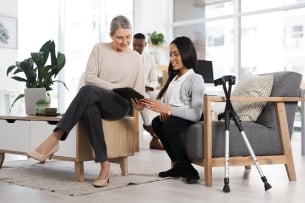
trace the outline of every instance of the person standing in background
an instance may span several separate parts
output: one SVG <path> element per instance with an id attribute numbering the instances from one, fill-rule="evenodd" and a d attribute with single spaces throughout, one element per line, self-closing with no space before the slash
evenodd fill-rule
<path id="1" fill-rule="evenodd" d="M 133 37 L 133 49 L 138 52 L 141 56 L 141 58 L 143 65 L 143 69 L 145 88 L 145 93 L 146 93 L 145 97 L 154 98 L 155 98 L 154 93 L 155 93 L 154 89 L 156 88 L 158 84 L 157 71 L 156 63 L 152 55 L 149 54 L 145 49 L 147 43 L 146 40 L 145 35 L 141 33 L 136 33 Z M 158 138 L 154 133 L 151 126 L 152 116 L 153 112 L 145 108 L 140 113 L 143 120 L 143 128 L 148 132 L 149 132 L 152 137 L 152 138 L 150 142 L 150 149 L 157 149 L 162 150 L 164 149 L 162 144 Z"/>

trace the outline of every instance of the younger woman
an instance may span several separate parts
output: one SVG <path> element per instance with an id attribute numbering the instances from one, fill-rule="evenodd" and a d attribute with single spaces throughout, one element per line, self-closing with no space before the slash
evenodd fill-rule
<path id="1" fill-rule="evenodd" d="M 199 178 L 198 172 L 196 170 L 192 165 L 187 155 L 181 140 L 180 133 L 194 123 L 200 120 L 203 111 L 204 81 L 201 75 L 195 73 L 194 69 L 197 65 L 197 55 L 192 41 L 187 37 L 182 36 L 173 40 L 170 45 L 170 63 L 168 69 L 169 76 L 165 85 L 161 90 L 157 98 L 163 100 L 163 102 L 147 98 L 143 99 L 144 106 L 153 111 L 161 113 L 160 115 L 154 118 L 152 122 L 152 127 L 155 133 L 159 138 L 163 145 L 169 157 L 174 164 L 172 169 L 158 173 L 160 177 L 184 177 L 187 183 L 195 183 Z"/>

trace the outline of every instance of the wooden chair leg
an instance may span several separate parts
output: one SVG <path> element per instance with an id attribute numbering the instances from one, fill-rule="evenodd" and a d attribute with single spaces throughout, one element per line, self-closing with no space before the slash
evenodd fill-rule
<path id="1" fill-rule="evenodd" d="M 84 162 L 82 161 L 75 161 L 75 176 L 77 181 L 82 182 L 84 181 Z"/>
<path id="2" fill-rule="evenodd" d="M 277 103 L 276 104 L 276 108 L 277 118 L 279 125 L 280 138 L 283 149 L 283 154 L 285 155 L 286 159 L 286 161 L 285 166 L 288 177 L 290 181 L 296 181 L 296 174 L 294 164 L 293 156 L 291 146 L 290 134 L 288 128 L 287 120 L 286 116 L 285 103 L 283 102 L 279 102 Z"/>
<path id="3" fill-rule="evenodd" d="M 123 176 L 127 176 L 128 174 L 128 160 L 126 155 L 125 157 L 111 158 L 108 159 L 108 161 L 114 163 L 118 163 L 120 166 L 121 172 Z"/>
<path id="4" fill-rule="evenodd" d="M 6 153 L 2 152 L 0 154 L 0 169 L 1 169 L 5 158 L 5 154 Z"/>
<path id="5" fill-rule="evenodd" d="M 204 167 L 204 174 L 205 180 L 205 184 L 207 187 L 211 187 L 212 185 L 212 167 Z"/>
<path id="6" fill-rule="evenodd" d="M 251 169 L 251 165 L 245 165 L 245 169 Z"/>
<path id="7" fill-rule="evenodd" d="M 127 157 L 122 157 L 120 161 L 120 164 L 121 172 L 123 176 L 127 176 L 128 174 L 128 162 Z"/>

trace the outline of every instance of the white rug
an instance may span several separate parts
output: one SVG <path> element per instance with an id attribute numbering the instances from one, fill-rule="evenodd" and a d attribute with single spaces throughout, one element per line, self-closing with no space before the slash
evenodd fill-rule
<path id="1" fill-rule="evenodd" d="M 85 162 L 85 182 L 76 182 L 74 175 L 74 163 L 69 161 L 50 161 L 45 164 L 40 164 L 33 160 L 27 160 L 25 161 L 15 161 L 5 162 L 0 170 L 0 181 L 32 188 L 74 196 L 84 195 L 128 186 L 133 185 L 143 184 L 156 181 L 160 181 L 164 179 L 158 177 L 156 172 L 148 168 L 136 169 L 129 168 L 129 176 L 121 176 L 120 168 L 118 164 L 111 164 L 111 171 L 110 182 L 106 187 L 96 188 L 91 185 L 93 181 L 99 172 L 99 164 L 92 162 Z"/>

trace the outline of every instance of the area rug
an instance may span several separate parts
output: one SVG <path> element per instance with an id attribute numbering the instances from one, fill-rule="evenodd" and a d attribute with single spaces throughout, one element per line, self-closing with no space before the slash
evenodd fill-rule
<path id="1" fill-rule="evenodd" d="M 119 165 L 117 164 L 111 164 L 111 171 L 110 182 L 106 187 L 96 188 L 92 186 L 92 182 L 99 172 L 99 164 L 92 162 L 85 162 L 85 178 L 84 182 L 76 182 L 74 175 L 74 163 L 67 161 L 50 161 L 45 164 L 40 164 L 33 160 L 27 160 L 23 161 L 11 161 L 5 163 L 0 171 L 0 181 L 4 182 L 46 191 L 60 193 L 65 195 L 76 196 L 89 194 L 129 186 L 164 180 L 165 179 L 160 178 L 148 168 L 136 169 L 129 169 L 129 176 L 122 176 Z"/>

